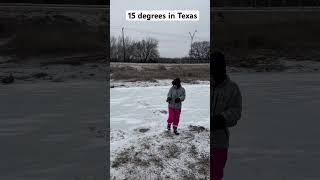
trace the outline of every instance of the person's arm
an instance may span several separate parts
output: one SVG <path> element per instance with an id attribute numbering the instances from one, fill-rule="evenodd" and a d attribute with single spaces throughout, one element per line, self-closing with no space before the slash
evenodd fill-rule
<path id="1" fill-rule="evenodd" d="M 240 121 L 242 110 L 242 96 L 239 87 L 235 83 L 235 87 L 232 93 L 231 102 L 229 103 L 229 107 L 224 111 L 221 114 L 225 120 L 225 126 L 227 127 L 231 127 L 236 125 L 238 121 L 239 119 Z"/>
<path id="2" fill-rule="evenodd" d="M 171 87 L 167 95 L 167 100 L 165 100 L 169 103 L 172 99 L 172 87 Z"/>
<path id="3" fill-rule="evenodd" d="M 172 86 L 169 90 L 168 95 L 167 93 L 167 97 L 173 98 L 172 97 Z"/>
<path id="4" fill-rule="evenodd" d="M 180 98 L 181 102 L 185 100 L 186 95 L 185 90 L 186 89 L 182 88 L 182 95 L 178 98 Z"/>

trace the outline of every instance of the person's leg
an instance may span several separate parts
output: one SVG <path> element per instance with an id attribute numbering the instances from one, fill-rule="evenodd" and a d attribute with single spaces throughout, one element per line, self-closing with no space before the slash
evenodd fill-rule
<path id="1" fill-rule="evenodd" d="M 213 152 L 211 158 L 211 172 L 210 174 L 211 178 L 209 179 L 214 180 L 222 180 L 224 175 L 224 169 L 226 164 L 228 152 L 228 149 L 217 149 L 213 148 Z"/>
<path id="2" fill-rule="evenodd" d="M 177 128 L 179 124 L 180 119 L 181 109 L 176 109 L 174 110 L 174 114 L 173 129 L 176 130 L 177 130 Z"/>
<path id="3" fill-rule="evenodd" d="M 168 109 L 169 113 L 168 112 L 167 126 L 168 130 L 170 130 L 171 126 L 171 125 L 174 121 L 175 117 L 174 113 L 174 109 L 169 107 Z"/>

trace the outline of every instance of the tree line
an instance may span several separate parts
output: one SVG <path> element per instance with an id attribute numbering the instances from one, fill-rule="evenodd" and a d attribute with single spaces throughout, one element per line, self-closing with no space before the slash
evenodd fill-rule
<path id="1" fill-rule="evenodd" d="M 157 39 L 150 37 L 145 38 L 141 40 L 134 40 L 128 36 L 124 37 L 120 36 L 118 37 L 112 36 L 110 39 L 110 54 L 111 62 L 125 62 L 148 63 L 157 63 L 161 62 L 166 63 L 200 63 L 209 62 L 210 42 L 206 41 L 193 42 L 190 48 L 188 56 L 179 58 L 166 58 L 160 57 L 159 48 L 159 42 Z"/>

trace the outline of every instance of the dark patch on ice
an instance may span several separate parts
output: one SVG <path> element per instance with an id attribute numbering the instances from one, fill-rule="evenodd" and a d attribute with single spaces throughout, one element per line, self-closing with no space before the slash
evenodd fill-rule
<path id="1" fill-rule="evenodd" d="M 96 127 L 94 127 L 91 126 L 87 128 L 92 132 L 96 130 Z"/>
<path id="2" fill-rule="evenodd" d="M 160 110 L 159 112 L 163 114 L 167 114 L 168 112 L 165 110 Z"/>
<path id="3" fill-rule="evenodd" d="M 189 131 L 195 131 L 199 133 L 200 132 L 207 131 L 207 129 L 205 127 L 201 126 L 197 126 L 189 125 L 188 129 L 189 127 Z"/>
<path id="4" fill-rule="evenodd" d="M 51 82 L 55 82 L 59 83 L 60 82 L 65 82 L 65 80 L 61 77 L 55 77 L 57 78 L 53 78 L 51 81 Z"/>
<path id="5" fill-rule="evenodd" d="M 105 130 L 96 130 L 96 135 L 94 135 L 98 138 L 103 138 L 107 137 L 107 131 Z"/>
<path id="6" fill-rule="evenodd" d="M 46 73 L 44 72 L 38 72 L 40 73 L 35 73 L 31 76 L 38 79 L 48 77 L 46 76 L 50 76 Z"/>
<path id="7" fill-rule="evenodd" d="M 10 75 L 5 77 L 1 80 L 3 84 L 10 84 L 14 83 L 15 78 L 14 77 L 11 73 Z"/>
<path id="8" fill-rule="evenodd" d="M 155 114 L 165 114 L 169 113 L 165 110 L 158 110 L 153 112 Z"/>
<path id="9" fill-rule="evenodd" d="M 150 130 L 149 128 L 142 128 L 138 129 L 139 132 L 144 133 Z"/>
<path id="10" fill-rule="evenodd" d="M 147 103 L 142 101 L 138 101 L 138 103 L 144 106 L 148 106 L 151 105 Z"/>
<path id="11" fill-rule="evenodd" d="M 88 128 L 90 132 L 94 134 L 96 136 L 94 137 L 101 138 L 106 138 L 107 136 L 107 130 L 105 129 L 98 129 L 98 128 L 93 126 L 89 126 Z"/>

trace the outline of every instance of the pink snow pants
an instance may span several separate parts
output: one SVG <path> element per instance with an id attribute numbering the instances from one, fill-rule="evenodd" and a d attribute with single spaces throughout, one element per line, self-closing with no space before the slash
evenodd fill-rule
<path id="1" fill-rule="evenodd" d="M 222 180 L 224 175 L 224 169 L 226 164 L 228 152 L 228 149 L 214 149 L 215 148 L 211 149 L 211 151 L 212 153 L 210 159 L 211 157 L 210 164 L 211 162 L 210 175 L 210 179 L 213 180 Z"/>
<path id="2" fill-rule="evenodd" d="M 173 128 L 176 129 L 177 129 L 179 122 L 181 111 L 181 109 L 177 109 L 171 108 L 169 106 L 169 116 L 167 122 L 169 125 L 173 124 Z"/>

